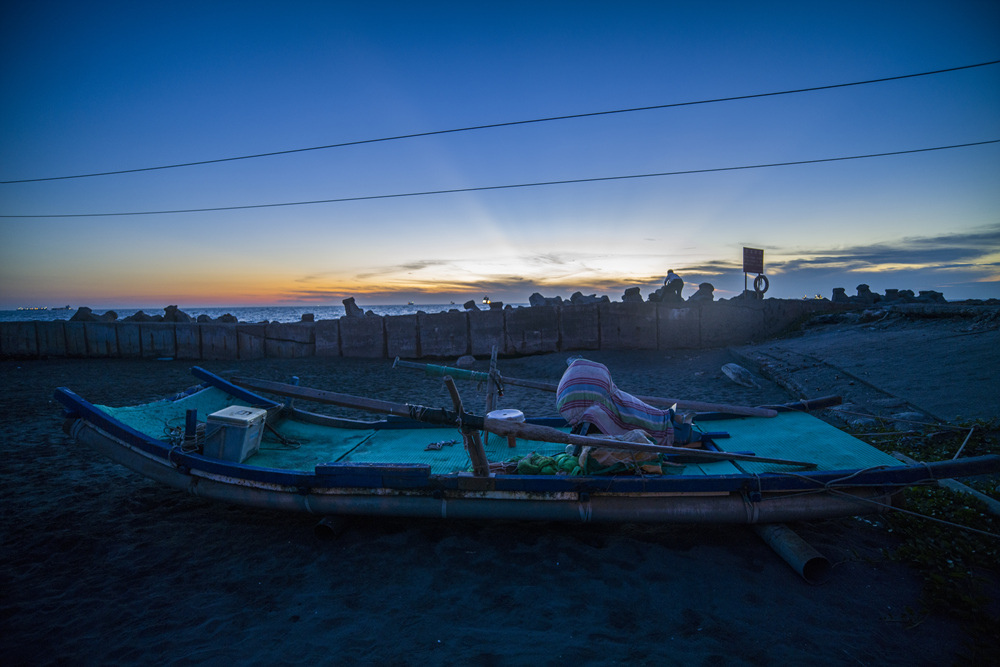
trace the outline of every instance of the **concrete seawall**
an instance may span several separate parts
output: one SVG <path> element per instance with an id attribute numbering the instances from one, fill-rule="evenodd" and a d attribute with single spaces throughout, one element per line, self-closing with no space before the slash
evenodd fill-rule
<path id="1" fill-rule="evenodd" d="M 494 346 L 504 357 L 577 350 L 612 350 L 697 349 L 742 344 L 776 336 L 811 314 L 852 309 L 852 307 L 821 300 L 768 300 L 743 302 L 712 302 L 689 306 L 644 302 L 515 308 L 479 311 L 454 311 L 396 316 L 368 316 L 293 323 L 211 323 L 28 321 L 0 323 L 0 358 L 112 357 L 117 358 L 172 358 L 198 360 L 313 357 L 404 358 L 454 358 L 462 355 L 489 356 Z"/>

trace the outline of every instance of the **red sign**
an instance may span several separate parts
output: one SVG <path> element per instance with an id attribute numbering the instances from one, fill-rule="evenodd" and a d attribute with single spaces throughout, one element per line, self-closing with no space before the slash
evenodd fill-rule
<path id="1" fill-rule="evenodd" d="M 764 274 L 764 267 L 763 257 L 764 253 L 763 249 L 758 249 L 743 247 L 743 269 L 744 273 Z"/>

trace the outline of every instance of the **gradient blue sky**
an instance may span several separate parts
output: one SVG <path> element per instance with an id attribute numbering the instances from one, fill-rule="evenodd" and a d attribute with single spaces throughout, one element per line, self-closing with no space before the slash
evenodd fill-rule
<path id="1" fill-rule="evenodd" d="M 996 2 L 838 2 L 513 2 L 494 3 L 180 2 L 128 3 L 25 2 L 5 5 L 0 22 L 0 181 L 156 166 L 517 120 L 822 86 L 967 65 L 1000 59 L 1000 3 Z M 1000 297 L 1000 143 L 945 151 L 798 166 L 237 211 L 87 218 L 0 218 L 0 308 L 62 304 L 121 307 L 339 303 L 349 295 L 364 304 L 461 302 L 487 293 L 496 300 L 523 302 L 531 295 L 607 294 L 617 300 L 630 285 L 648 295 L 671 267 L 686 279 L 685 296 L 707 280 L 723 299 L 743 290 L 742 246 L 764 248 L 771 297 L 830 296 L 834 286 L 939 290 L 949 299 Z M 857 87 L 457 133 L 200 166 L 102 177 L 0 185 L 0 216 L 146 211 L 275 203 L 750 165 L 888 152 L 1000 139 L 1000 64 L 956 72 Z"/>

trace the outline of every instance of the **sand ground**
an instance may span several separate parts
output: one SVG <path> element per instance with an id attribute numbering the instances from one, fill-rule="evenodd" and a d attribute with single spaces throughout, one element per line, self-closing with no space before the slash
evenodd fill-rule
<path id="1" fill-rule="evenodd" d="M 960 653 L 964 632 L 953 621 L 932 615 L 913 628 L 906 609 L 916 607 L 921 584 L 910 569 L 883 556 L 893 537 L 866 519 L 851 518 L 794 525 L 795 530 L 835 564 L 828 584 L 808 585 L 747 528 L 739 526 L 602 525 L 355 518 L 336 540 L 319 540 L 314 534 L 315 519 L 210 503 L 158 485 L 72 444 L 60 429 L 60 409 L 51 397 L 53 388 L 64 385 L 95 402 L 117 405 L 152 400 L 194 383 L 186 362 L 131 360 L 0 361 L 0 395 L 6 419 L 0 437 L 3 512 L 0 516 L 0 648 L 6 664 L 293 664 L 770 665 L 774 664 L 865 665 L 951 664 Z M 1000 365 L 1000 331 L 965 320 L 889 321 L 816 327 L 795 336 L 732 350 L 584 353 L 608 365 L 618 385 L 629 392 L 754 405 L 839 393 L 859 409 L 919 411 L 938 418 L 1000 415 L 1000 392 L 992 374 Z M 211 371 L 284 380 L 296 375 L 304 385 L 435 405 L 449 404 L 440 380 L 381 361 L 305 359 L 202 363 Z M 501 360 L 500 370 L 511 377 L 557 381 L 569 354 Z M 556 414 L 552 395 L 509 386 L 501 404 L 535 415 Z M 730 361 L 759 373 L 759 388 L 738 386 L 720 371 Z M 482 405 L 483 389 L 468 383 L 460 386 L 467 406 Z"/>

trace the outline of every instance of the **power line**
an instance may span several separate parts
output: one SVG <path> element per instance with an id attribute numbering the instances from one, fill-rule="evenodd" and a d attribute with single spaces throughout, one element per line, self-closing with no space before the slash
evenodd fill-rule
<path id="1" fill-rule="evenodd" d="M 970 143 L 870 154 L 751 165 L 625 175 L 486 186 L 351 197 L 292 202 L 168 210 L 121 212 L 34 215 L 0 215 L 0 218 L 76 218 L 197 213 L 313 205 L 384 199 L 450 194 L 546 186 L 659 177 L 803 165 L 912 154 L 1000 143 L 1000 138 Z"/>
<path id="2" fill-rule="evenodd" d="M 120 170 L 48 177 L 0 181 L 0 184 L 9 184 L 52 181 L 126 174 L 220 163 L 360 145 L 496 128 L 599 116 L 744 100 L 834 89 L 880 83 L 965 70 L 999 64 L 1000 60 L 929 71 L 852 82 L 779 91 L 664 104 L 512 121 L 367 139 L 316 146 L 222 158 Z"/>

